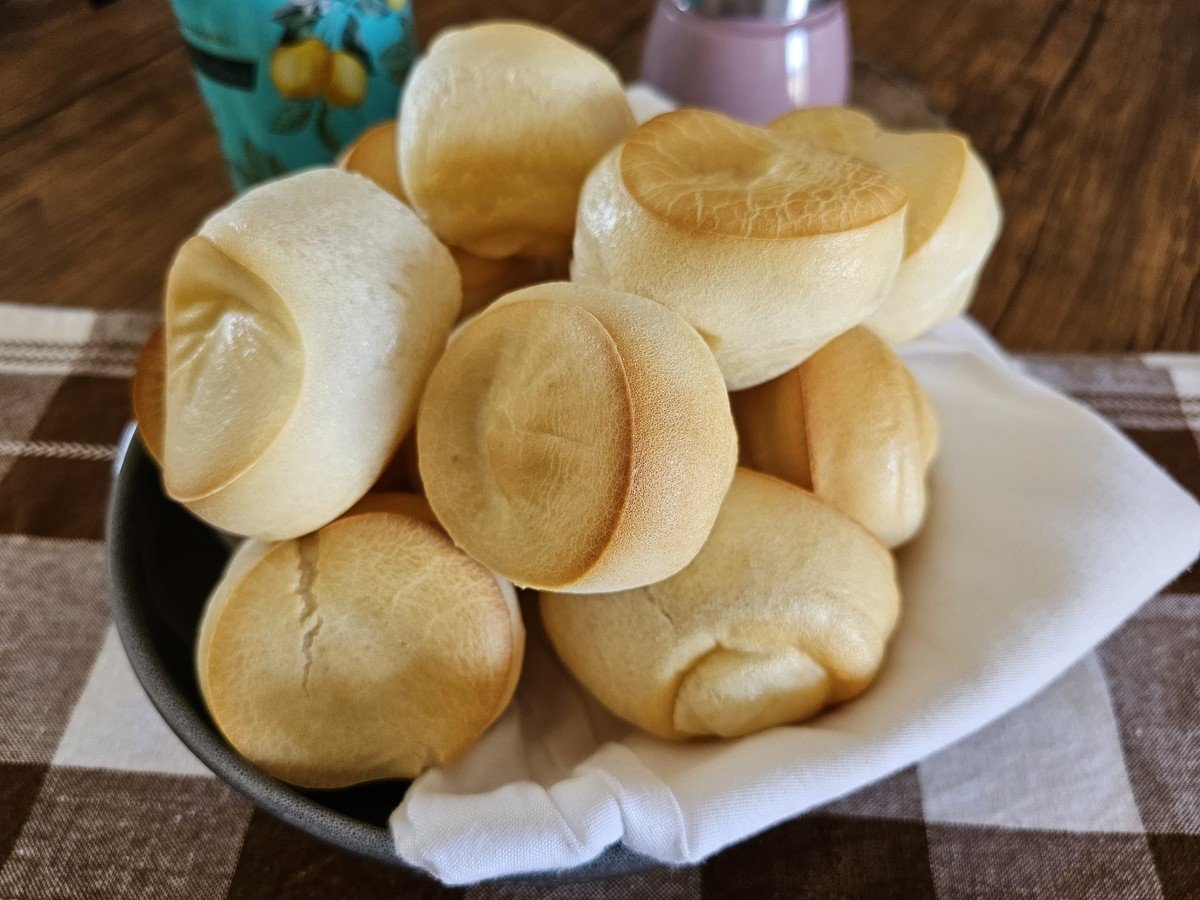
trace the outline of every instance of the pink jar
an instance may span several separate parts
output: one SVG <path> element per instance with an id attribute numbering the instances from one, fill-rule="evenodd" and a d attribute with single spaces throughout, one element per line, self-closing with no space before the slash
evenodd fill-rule
<path id="1" fill-rule="evenodd" d="M 647 37 L 642 64 L 642 79 L 682 105 L 710 108 L 755 124 L 763 124 L 791 109 L 803 106 L 842 105 L 848 100 L 850 84 L 849 26 L 843 0 L 659 0 Z"/>

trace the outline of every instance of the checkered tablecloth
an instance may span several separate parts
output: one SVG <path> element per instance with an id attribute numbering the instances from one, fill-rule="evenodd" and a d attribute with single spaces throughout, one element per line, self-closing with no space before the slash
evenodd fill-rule
<path id="1" fill-rule="evenodd" d="M 148 315 L 0 305 L 0 898 L 398 897 L 558 898 L 979 897 L 1200 898 L 1200 572 L 1187 572 L 1042 694 L 977 734 L 865 790 L 725 851 L 701 866 L 556 888 L 519 883 L 449 890 L 413 873 L 357 858 L 319 843 L 262 813 L 207 772 L 161 722 L 132 675 L 108 616 L 102 521 L 115 441 L 129 416 L 128 381 L 140 344 L 154 322 Z M 1195 494 L 1200 495 L 1200 357 L 1156 355 L 1137 357 L 1026 356 L 1028 370 L 1108 417 Z"/>

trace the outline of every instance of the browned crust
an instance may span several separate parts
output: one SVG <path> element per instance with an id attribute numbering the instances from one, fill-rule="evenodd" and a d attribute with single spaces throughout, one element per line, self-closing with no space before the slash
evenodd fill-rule
<path id="1" fill-rule="evenodd" d="M 582 310 L 594 319 L 608 337 L 616 352 L 615 357 L 620 375 L 620 382 L 624 390 L 622 407 L 626 413 L 621 434 L 624 439 L 624 453 L 626 462 L 621 471 L 623 483 L 618 493 L 606 540 L 597 550 L 593 559 L 580 571 L 575 580 L 581 580 L 595 570 L 604 559 L 621 530 L 629 504 L 633 480 L 633 472 L 637 455 L 636 439 L 637 425 L 635 418 L 635 406 L 630 379 L 616 340 L 609 328 L 590 312 Z"/>
<path id="2" fill-rule="evenodd" d="M 133 414 L 146 449 L 155 462 L 161 463 L 163 450 L 165 391 L 165 352 L 164 329 L 160 323 L 151 333 L 140 351 L 131 383 L 131 402 Z"/>
<path id="3" fill-rule="evenodd" d="M 310 541 L 315 549 L 323 534 L 328 535 L 330 529 L 370 527 L 372 520 L 388 520 L 391 526 L 418 532 L 434 539 L 444 551 L 460 555 L 478 571 L 473 588 L 479 588 L 478 600 L 491 608 L 488 615 L 508 624 L 512 618 L 511 611 L 500 584 L 492 573 L 457 550 L 444 532 L 434 524 L 410 516 L 403 511 L 386 511 L 387 501 L 402 499 L 399 495 L 379 495 L 376 509 L 343 517 L 312 535 L 275 545 L 250 567 L 230 590 L 226 601 L 216 613 L 219 617 L 208 630 L 211 645 L 220 645 L 222 631 L 229 629 L 243 630 L 243 624 L 238 621 L 239 603 L 245 607 L 246 601 L 238 598 L 238 592 L 259 566 L 279 564 L 272 557 L 291 551 L 294 544 Z M 436 762 L 447 762 L 457 757 L 470 747 L 507 706 L 515 678 L 489 680 L 486 708 L 483 725 L 474 733 L 463 732 L 459 738 L 446 746 L 437 747 Z M 239 696 L 228 696 L 214 685 L 213 670 L 221 665 L 220 651 L 214 654 L 210 645 L 206 652 L 198 648 L 197 659 L 205 665 L 198 675 L 205 694 L 204 700 L 219 731 L 230 745 L 239 750 L 238 742 L 222 717 L 221 710 L 241 701 Z M 325 777 L 308 777 L 312 774 L 292 771 L 282 767 L 266 768 L 271 774 L 299 787 L 314 789 L 329 789 L 397 777 L 405 773 L 380 773 L 363 777 L 353 772 L 330 773 Z M 521 659 L 516 642 L 518 638 L 510 629 L 511 639 L 505 644 L 503 669 L 511 674 Z M 400 510 L 407 505 L 401 502 L 394 505 Z"/>
<path id="4" fill-rule="evenodd" d="M 749 240 L 773 240 L 812 237 L 868 227 L 899 212 L 907 202 L 902 190 L 892 177 L 866 161 L 807 142 L 782 140 L 768 129 L 760 129 L 705 110 L 686 108 L 659 115 L 634 129 L 619 152 L 618 166 L 621 183 L 634 201 L 650 215 L 672 227 L 698 234 Z M 747 159 L 771 157 L 770 170 L 781 164 L 795 171 L 790 179 L 772 172 L 778 192 L 786 183 L 797 184 L 795 174 L 821 178 L 826 183 L 811 196 L 794 190 L 757 209 L 744 202 L 760 172 L 752 177 L 730 162 L 727 167 L 729 186 L 696 188 L 715 195 L 706 202 L 679 195 L 665 203 L 661 187 L 686 176 L 685 165 L 697 168 L 697 161 L 718 155 L 704 152 L 702 141 L 707 137 L 709 149 L 756 146 Z M 787 206 L 787 214 L 774 215 L 774 227 L 764 228 L 753 221 L 755 214 Z M 841 191 L 842 202 L 831 206 L 820 194 Z M 698 142 L 694 147 L 675 147 L 683 137 Z M 685 216 L 674 208 L 683 200 Z M 721 215 L 721 206 L 733 212 Z"/>
<path id="5" fill-rule="evenodd" d="M 422 402 L 422 412 L 441 390 L 441 379 L 448 377 L 446 366 L 457 364 L 456 351 L 463 352 L 471 331 L 490 325 L 495 329 L 499 328 L 499 317 L 525 316 L 535 314 L 531 308 L 534 304 L 549 309 L 568 309 L 587 318 L 607 339 L 604 349 L 621 388 L 619 393 L 612 398 L 614 405 L 618 406 L 622 417 L 617 426 L 621 463 L 613 467 L 619 471 L 622 482 L 612 493 L 612 499 L 602 511 L 607 527 L 601 532 L 603 540 L 591 540 L 573 556 L 570 572 L 554 584 L 539 583 L 540 578 L 525 578 L 519 573 L 502 572 L 530 587 L 551 589 L 577 581 L 592 571 L 600 564 L 618 532 L 630 495 L 636 436 L 633 399 L 629 376 L 617 345 L 609 329 L 593 314 L 580 306 L 551 300 L 529 300 L 507 304 L 488 311 L 467 325 L 451 345 L 431 377 Z M 419 420 L 418 435 L 419 463 L 431 504 L 439 520 L 448 524 L 448 530 L 454 532 L 453 511 L 445 507 L 438 509 L 437 489 L 429 491 L 431 469 L 430 454 L 422 438 L 424 433 Z M 491 560 L 495 568 L 502 569 L 496 560 Z M 434 481 L 441 476 L 434 474 Z"/>
<path id="6" fill-rule="evenodd" d="M 812 489 L 811 457 L 811 435 L 807 425 L 803 381 L 803 368 L 802 364 L 760 385 L 730 393 L 730 400 L 739 435 L 740 464 L 748 469 L 771 474 L 807 489 Z"/>

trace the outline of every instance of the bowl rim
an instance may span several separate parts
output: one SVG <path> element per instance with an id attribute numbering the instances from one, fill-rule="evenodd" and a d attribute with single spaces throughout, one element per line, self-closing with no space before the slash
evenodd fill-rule
<path id="1" fill-rule="evenodd" d="M 113 463 L 112 480 L 105 518 L 105 534 L 111 614 L 120 640 L 137 681 L 171 731 L 217 777 L 262 810 L 316 838 L 355 854 L 435 878 L 430 874 L 397 856 L 389 831 L 331 809 L 255 767 L 232 749 L 172 680 L 156 650 L 135 580 L 137 543 L 132 537 L 129 512 L 139 483 L 148 468 L 156 468 L 133 424 L 129 424 L 120 438 Z M 665 865 L 615 843 L 594 859 L 577 867 L 488 879 L 488 883 L 519 882 L 569 883 L 637 873 Z"/>

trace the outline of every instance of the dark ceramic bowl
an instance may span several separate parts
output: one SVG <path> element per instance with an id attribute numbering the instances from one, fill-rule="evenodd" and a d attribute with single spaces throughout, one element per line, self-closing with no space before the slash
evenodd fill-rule
<path id="1" fill-rule="evenodd" d="M 231 551 L 218 534 L 164 495 L 158 470 L 133 428 L 128 428 L 118 451 L 106 522 L 113 616 L 122 642 L 138 681 L 171 729 L 196 756 L 220 778 L 259 807 L 311 835 L 355 853 L 396 865 L 406 865 L 394 854 L 386 819 L 403 797 L 408 781 L 379 782 L 341 790 L 307 791 L 294 788 L 267 775 L 237 754 L 216 730 L 202 703 L 194 670 L 194 647 L 203 604 L 219 577 Z M 575 869 L 538 875 L 538 879 L 557 882 L 586 880 L 645 870 L 655 863 L 616 844 L 593 862 Z"/>

